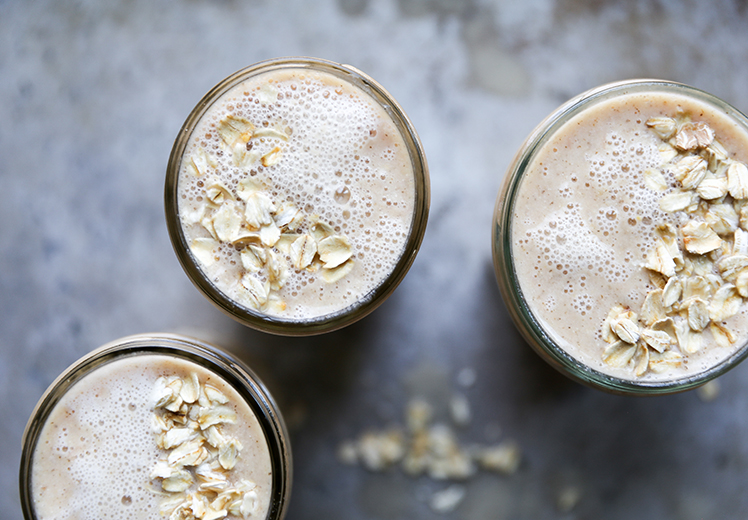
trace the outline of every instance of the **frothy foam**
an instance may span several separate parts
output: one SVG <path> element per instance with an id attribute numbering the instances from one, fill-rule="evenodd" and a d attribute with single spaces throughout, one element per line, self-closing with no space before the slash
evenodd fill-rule
<path id="1" fill-rule="evenodd" d="M 605 345 L 600 330 L 608 311 L 617 303 L 639 310 L 647 292 L 655 288 L 642 265 L 655 242 L 656 227 L 664 223 L 681 225 L 678 214 L 662 212 L 659 199 L 677 187 L 673 178 L 664 191 L 652 190 L 645 181 L 645 172 L 662 164 L 659 148 L 662 142 L 644 123 L 652 116 L 673 116 L 678 108 L 702 118 L 715 129 L 721 142 L 743 160 L 748 156 L 748 137 L 725 117 L 704 104 L 678 95 L 656 94 L 629 94 L 594 105 L 574 118 L 540 149 L 521 182 L 514 208 L 512 239 L 516 272 L 524 297 L 543 326 L 562 348 L 588 366 L 627 379 L 631 377 L 630 372 L 606 366 L 600 358 Z M 694 355 L 678 369 L 655 375 L 647 374 L 644 379 L 670 379 L 714 365 L 731 353 L 711 345 Z M 746 319 L 745 310 L 731 320 L 736 323 Z M 746 342 L 743 336 L 735 344 L 737 348 Z M 744 324 L 731 330 L 745 330 Z"/>
<path id="2" fill-rule="evenodd" d="M 157 448 L 151 426 L 154 402 L 152 394 L 155 380 L 160 376 L 175 374 L 185 378 L 190 372 L 197 372 L 201 381 L 209 381 L 227 395 L 235 405 L 240 420 L 226 432 L 240 439 L 245 448 L 232 474 L 257 482 L 263 504 L 262 511 L 267 511 L 270 489 L 270 459 L 267 445 L 260 426 L 252 411 L 235 390 L 214 374 L 191 362 L 163 355 L 139 355 L 114 361 L 97 369 L 70 388 L 52 411 L 40 435 L 32 460 L 32 495 L 36 516 L 40 520 L 70 518 L 97 520 L 105 519 L 160 518 L 159 509 L 163 496 L 154 491 L 159 486 L 152 484 L 150 473 L 157 460 L 165 455 Z"/>
<path id="3" fill-rule="evenodd" d="M 375 288 L 390 274 L 402 253 L 410 231 L 415 195 L 413 172 L 407 148 L 399 132 L 386 112 L 360 89 L 327 73 L 298 70 L 267 73 L 246 81 L 233 89 L 215 103 L 197 126 L 185 152 L 186 159 L 202 147 L 218 164 L 215 174 L 233 191 L 247 175 L 268 184 L 270 196 L 276 204 L 291 202 L 308 216 L 314 215 L 350 240 L 353 247 L 354 271 L 338 282 L 331 284 L 321 281 L 318 274 L 292 269 L 280 296 L 288 304 L 282 316 L 299 319 L 315 317 L 338 311 L 354 303 Z M 270 127 L 288 135 L 287 141 L 271 137 L 252 138 L 250 152 L 259 157 L 280 145 L 281 161 L 266 168 L 257 161 L 247 167 L 237 167 L 217 131 L 218 123 L 229 114 L 245 118 L 261 129 Z M 179 184 L 180 214 L 189 243 L 194 237 L 209 236 L 206 230 L 187 219 L 203 202 L 206 179 L 192 175 L 186 163 L 181 168 Z M 237 287 L 241 264 L 237 248 L 224 244 L 217 253 L 218 262 L 201 268 L 222 292 L 241 303 L 246 303 Z M 298 230 L 307 233 L 307 226 Z"/>

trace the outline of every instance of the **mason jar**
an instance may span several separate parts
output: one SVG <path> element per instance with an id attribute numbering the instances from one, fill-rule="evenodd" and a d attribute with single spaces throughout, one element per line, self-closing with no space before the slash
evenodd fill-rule
<path id="1" fill-rule="evenodd" d="M 218 308 L 242 324 L 266 332 L 288 336 L 320 334 L 344 327 L 371 313 L 395 290 L 413 263 L 425 232 L 430 200 L 430 187 L 426 156 L 414 127 L 397 101 L 375 80 L 353 67 L 315 58 L 293 57 L 264 61 L 236 72 L 211 89 L 192 111 L 176 138 L 168 164 L 165 189 L 165 209 L 168 229 L 177 257 L 191 281 Z"/>
<path id="2" fill-rule="evenodd" d="M 125 337 L 107 344 L 78 360 L 55 380 L 40 399 L 24 431 L 20 470 L 20 499 L 26 520 L 50 518 L 159 518 L 221 509 L 236 518 L 248 513 L 254 517 L 279 520 L 285 517 L 291 489 L 292 465 L 289 438 L 279 410 L 266 387 L 246 365 L 207 343 L 183 336 L 167 334 L 146 334 Z"/>
<path id="3" fill-rule="evenodd" d="M 748 223 L 743 188 L 748 157 L 748 120 L 740 111 L 707 92 L 683 84 L 657 80 L 633 80 L 607 84 L 578 95 L 553 112 L 532 131 L 509 165 L 495 205 L 492 227 L 492 249 L 496 278 L 509 313 L 525 340 L 543 359 L 570 378 L 602 390 L 631 395 L 665 394 L 695 388 L 735 367 L 748 353 L 748 314 L 746 304 L 748 274 L 739 262 L 728 271 L 726 265 L 745 258 Z M 709 245 L 694 229 L 709 236 Z"/>

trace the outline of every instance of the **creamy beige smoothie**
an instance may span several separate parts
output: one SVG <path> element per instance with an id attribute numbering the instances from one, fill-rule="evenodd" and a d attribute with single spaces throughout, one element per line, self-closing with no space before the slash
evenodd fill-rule
<path id="1" fill-rule="evenodd" d="M 364 299 L 389 276 L 404 253 L 413 221 L 416 189 L 410 152 L 391 116 L 369 93 L 341 77 L 324 71 L 300 67 L 268 71 L 244 80 L 221 96 L 200 119 L 185 149 L 179 171 L 177 199 L 179 218 L 187 244 L 200 270 L 219 291 L 241 306 L 270 316 L 302 321 L 336 313 Z"/>
<path id="2" fill-rule="evenodd" d="M 145 354 L 121 357 L 95 369 L 73 385 L 54 407 L 44 425 L 32 456 L 31 495 L 36 519 L 123 519 L 204 518 L 216 513 L 229 518 L 266 518 L 270 502 L 272 469 L 266 438 L 255 414 L 240 394 L 221 377 L 193 362 L 167 355 Z"/>
<path id="3" fill-rule="evenodd" d="M 744 197 L 748 196 L 748 173 L 748 134 L 745 127 L 705 102 L 674 92 L 633 92 L 598 101 L 568 120 L 538 151 L 526 169 L 511 210 L 511 250 L 517 282 L 532 314 L 547 334 L 570 356 L 592 369 L 621 379 L 647 382 L 672 380 L 699 374 L 734 354 L 748 339 L 748 307 L 742 298 L 748 297 L 748 218 Z"/>

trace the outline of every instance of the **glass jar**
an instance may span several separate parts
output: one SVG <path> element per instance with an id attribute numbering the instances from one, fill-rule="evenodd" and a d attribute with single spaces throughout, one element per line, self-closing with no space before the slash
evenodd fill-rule
<path id="1" fill-rule="evenodd" d="M 264 503 L 261 491 L 258 499 L 267 509 L 266 519 L 280 520 L 285 517 L 291 489 L 292 463 L 289 439 L 280 411 L 265 386 L 244 364 L 209 344 L 187 337 L 169 334 L 145 334 L 125 337 L 102 346 L 74 363 L 51 384 L 34 409 L 24 433 L 20 470 L 20 496 L 24 517 L 28 520 L 44 519 L 42 510 L 48 506 L 36 502 L 39 496 L 51 499 L 54 508 L 78 495 L 66 485 L 81 486 L 83 495 L 92 495 L 99 483 L 121 482 L 122 489 L 107 489 L 106 499 L 121 501 L 124 517 L 137 514 L 134 508 L 144 501 L 149 503 L 143 509 L 166 507 L 149 501 L 170 500 L 175 494 L 148 488 L 156 461 L 144 468 L 134 461 L 142 451 L 149 461 L 153 451 L 158 459 L 166 457 L 157 448 L 154 414 L 154 382 L 151 372 L 165 375 L 188 371 L 199 376 L 200 407 L 206 405 L 204 394 L 214 399 L 207 409 L 219 402 L 235 410 L 239 418 L 233 430 L 238 438 L 247 434 L 252 441 L 239 448 L 239 461 L 247 460 L 244 467 L 255 464 L 250 470 L 260 474 L 258 481 L 268 485 L 261 488 L 268 492 Z M 72 454 L 63 468 L 35 470 L 35 464 L 46 463 L 63 452 Z M 118 475 L 112 475 L 109 463 L 90 466 L 90 461 L 114 456 L 117 460 L 128 459 L 127 464 L 118 466 Z M 119 386 L 97 386 L 94 394 L 89 393 L 92 384 L 118 375 L 126 382 Z M 76 503 L 75 507 L 86 509 L 89 519 L 98 517 L 95 508 L 105 506 Z M 208 394 L 208 378 L 213 389 L 222 389 L 228 400 Z M 144 395 L 149 403 L 145 406 L 127 390 L 128 386 L 138 389 L 136 393 Z M 34 488 L 36 477 L 43 481 L 43 492 Z M 223 441 L 232 442 L 232 436 L 223 429 Z M 148 389 L 137 382 L 147 374 Z M 231 400 L 232 396 L 244 400 L 248 408 Z M 90 414 L 95 414 L 100 421 L 90 421 Z M 67 419 L 71 421 L 63 426 L 55 423 Z M 217 428 L 230 428 L 220 422 Z M 80 443 L 73 432 L 80 432 Z M 122 490 L 138 490 L 131 494 Z"/>
<path id="2" fill-rule="evenodd" d="M 715 358 L 701 365 L 686 357 L 679 367 L 695 367 L 674 376 L 652 376 L 652 360 L 664 359 L 639 340 L 636 345 L 646 350 L 642 376 L 630 376 L 605 368 L 618 362 L 611 357 L 604 363 L 596 361 L 614 350 L 603 340 L 610 304 L 602 297 L 588 298 L 596 281 L 610 275 L 604 262 L 598 267 L 590 258 L 607 258 L 609 264 L 645 265 L 645 247 L 624 259 L 607 251 L 616 251 L 613 236 L 623 236 L 638 227 L 649 225 L 649 234 L 642 243 L 655 242 L 658 233 L 648 213 L 635 214 L 635 204 L 621 206 L 635 187 L 624 185 L 626 173 L 639 167 L 634 159 L 624 164 L 622 157 L 647 156 L 656 170 L 658 158 L 633 145 L 641 135 L 654 139 L 652 116 L 681 118 L 693 116 L 693 122 L 704 118 L 719 127 L 715 136 L 728 135 L 736 156 L 744 162 L 748 157 L 748 120 L 738 110 L 712 95 L 687 85 L 657 80 L 632 80 L 607 84 L 584 93 L 565 103 L 537 126 L 519 149 L 508 168 L 496 202 L 492 227 L 492 248 L 495 271 L 501 293 L 512 318 L 524 338 L 543 359 L 564 374 L 582 383 L 611 392 L 632 395 L 666 394 L 695 388 L 731 369 L 748 354 L 746 338 L 740 338 L 728 348 L 714 346 Z M 625 130 L 602 130 L 602 142 L 582 136 L 580 128 L 593 119 L 602 128 L 616 117 L 613 113 L 621 103 L 630 103 L 631 109 L 622 125 L 636 124 L 642 132 L 624 135 Z M 576 258 L 584 260 L 583 275 L 567 285 L 576 299 L 562 300 L 555 288 L 558 280 L 572 280 Z M 585 154 L 585 162 L 564 180 L 564 185 L 555 182 L 555 175 L 561 175 L 563 160 L 570 161 L 577 148 Z M 682 156 L 691 152 L 676 148 L 673 134 L 660 139 L 656 149 L 664 164 L 671 149 Z M 584 212 L 581 197 L 590 192 L 590 186 L 596 187 L 600 217 Z M 629 284 L 639 277 L 656 293 L 658 280 L 666 281 L 659 273 L 641 268 L 641 273 L 632 275 Z M 597 335 L 594 357 L 584 357 L 583 351 L 592 341 L 568 340 L 581 334 Z M 646 198 L 655 191 L 639 178 L 636 192 Z M 679 355 L 676 334 L 670 347 L 674 366 Z M 552 227 L 573 222 L 571 233 L 564 234 Z M 669 187 L 662 186 L 663 193 L 680 190 L 681 185 L 669 180 Z M 576 256 L 556 261 L 569 250 L 572 239 Z M 588 321 L 597 306 L 603 313 L 596 323 Z M 541 182 L 526 180 L 540 174 L 542 162 L 546 178 Z M 542 247 L 541 228 L 543 233 L 556 239 Z M 682 217 L 704 220 L 698 212 Z M 632 358 L 631 364 L 621 365 L 627 370 L 642 358 Z M 607 336 L 618 347 L 627 345 L 615 342 L 620 338 Z M 614 225 L 607 227 L 607 219 L 620 219 Z M 630 297 L 625 291 L 617 296 L 622 301 Z M 694 113 L 683 111 L 685 107 L 699 107 Z M 644 294 L 631 298 L 641 304 Z M 534 262 L 533 275 L 525 266 Z M 661 325 L 671 327 L 664 315 Z M 747 330 L 744 323 L 732 330 Z M 706 347 L 694 355 L 707 355 Z M 638 316 L 639 307 L 629 306 Z M 681 318 L 671 317 L 676 326 Z M 660 101 L 669 99 L 663 108 Z"/>
<path id="3" fill-rule="evenodd" d="M 400 106 L 384 88 L 364 73 L 350 66 L 313 58 L 293 57 L 275 59 L 255 64 L 237 72 L 216 85 L 198 104 L 186 120 L 174 144 L 167 168 L 165 192 L 165 208 L 167 225 L 173 246 L 180 262 L 191 281 L 216 306 L 231 317 L 243 324 L 259 330 L 280 335 L 297 336 L 324 333 L 344 327 L 366 316 L 382 303 L 400 283 L 413 263 L 425 231 L 430 201 L 430 184 L 427 164 L 422 145 L 412 124 Z M 334 300 L 331 310 L 307 316 L 284 314 L 286 302 L 282 302 L 282 312 L 272 312 L 259 304 L 249 303 L 229 294 L 230 286 L 244 280 L 241 269 L 233 274 L 225 274 L 229 285 L 216 282 L 220 275 L 209 275 L 204 263 L 199 261 L 190 246 L 195 243 L 193 239 L 188 238 L 180 211 L 181 206 L 188 203 L 179 193 L 180 177 L 187 175 L 185 163 L 189 154 L 191 137 L 202 120 L 211 117 L 209 111 L 223 101 L 221 96 L 236 95 L 238 86 L 246 82 L 264 78 L 281 77 L 285 74 L 295 74 L 300 77 L 298 90 L 289 91 L 286 98 L 299 95 L 307 86 L 304 82 L 304 75 L 319 74 L 331 78 L 369 103 L 383 114 L 404 146 L 395 146 L 404 149 L 408 169 L 407 182 L 412 184 L 412 211 L 408 211 L 403 220 L 403 233 L 398 232 L 401 248 L 391 247 L 385 256 L 386 261 L 391 263 L 391 268 L 358 295 L 349 296 L 341 288 L 340 297 Z M 266 171 L 273 183 L 277 181 L 271 177 L 277 159 L 282 162 L 286 156 L 285 148 L 294 136 L 303 133 L 295 130 L 293 122 L 285 121 L 277 123 L 265 120 L 265 129 L 258 132 L 259 122 L 252 123 L 253 131 L 245 135 L 248 150 L 231 148 L 232 160 L 238 161 L 236 153 L 240 153 L 243 161 L 250 153 L 257 153 L 243 169 L 258 178 Z M 303 210 L 321 197 L 329 197 L 318 204 L 324 209 L 325 200 L 329 200 L 328 206 L 343 203 L 339 208 L 344 218 L 359 218 L 365 211 L 363 200 L 354 201 L 355 193 L 348 180 L 337 189 L 326 186 L 312 186 L 318 173 L 310 171 L 318 167 L 310 165 L 307 177 L 289 192 L 284 193 L 286 200 L 302 197 L 297 192 L 302 191 L 308 202 L 293 200 Z M 395 234 L 381 227 L 373 230 L 365 242 L 361 241 L 362 249 L 353 251 L 353 257 L 358 263 L 367 248 L 386 250 L 389 246 L 382 248 L 382 244 L 390 241 Z M 319 121 L 319 127 L 329 131 L 331 127 L 324 110 L 315 112 L 315 104 L 322 100 L 321 96 L 315 98 L 310 94 L 306 118 L 310 120 Z M 261 90 L 254 98 L 254 104 L 259 103 L 261 98 L 263 107 L 267 105 L 276 110 L 279 104 L 273 105 L 279 95 L 274 91 L 269 98 L 262 98 L 265 93 Z M 361 139 L 370 144 L 375 139 L 383 139 L 382 131 L 377 135 L 376 130 L 371 130 Z M 301 273 L 311 282 L 313 262 L 308 268 L 296 268 L 294 273 Z M 363 160 L 367 162 L 362 171 L 368 172 L 370 157 L 362 158 L 356 152 L 355 157 L 347 157 L 344 161 Z M 273 292 L 268 279 L 260 280 L 264 285 L 260 299 Z M 228 154 L 227 145 L 219 142 L 220 149 L 208 142 L 206 146 L 214 146 L 216 154 Z M 272 150 L 256 151 L 263 145 L 269 149 L 277 141 L 280 154 L 274 157 Z M 348 176 L 345 164 L 337 164 L 335 175 Z M 340 115 L 333 124 L 345 129 L 349 122 Z M 278 252 L 277 245 L 273 248 L 276 258 L 288 256 L 288 251 Z M 279 212 L 284 197 L 279 194 L 274 202 Z M 239 192 L 230 187 L 228 197 L 239 199 Z M 370 269 L 364 270 L 362 266 L 356 277 L 369 276 Z M 305 212 L 306 217 L 317 218 L 313 213 L 321 210 L 316 206 L 313 211 Z M 317 190 L 317 199 L 311 199 L 305 191 Z M 233 265 L 239 265 L 239 255 L 229 251 L 228 255 L 234 255 Z M 306 281 L 295 282 L 300 293 Z M 264 301 L 265 307 L 272 306 L 272 296 Z M 318 293 L 328 289 L 320 281 Z M 256 139 L 248 135 L 265 135 L 255 144 Z M 268 265 L 263 258 L 260 262 L 262 270 Z M 331 95 L 327 92 L 324 99 L 335 97 L 337 91 Z M 252 99 L 245 104 L 251 109 Z M 217 141 L 219 132 L 211 136 Z M 260 160 L 258 154 L 268 152 Z M 213 128 L 221 125 L 215 121 Z M 204 134 L 195 137 L 194 142 Z M 350 230 L 355 226 L 351 225 L 346 229 Z"/>

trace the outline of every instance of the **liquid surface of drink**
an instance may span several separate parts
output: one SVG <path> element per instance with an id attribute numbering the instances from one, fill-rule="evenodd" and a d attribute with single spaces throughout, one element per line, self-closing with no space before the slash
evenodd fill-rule
<path id="1" fill-rule="evenodd" d="M 300 68 L 269 71 L 247 79 L 219 98 L 198 122 L 184 153 L 178 184 L 178 204 L 182 228 L 199 267 L 216 288 L 242 306 L 286 319 L 303 320 L 337 313 L 363 299 L 387 278 L 401 257 L 410 232 L 415 202 L 415 182 L 411 158 L 402 136 L 385 109 L 361 88 L 331 73 Z"/>
<path id="2" fill-rule="evenodd" d="M 210 508 L 210 501 L 226 490 L 238 488 L 248 493 L 234 493 L 231 498 L 247 496 L 244 512 L 251 512 L 251 518 L 266 518 L 270 502 L 272 469 L 266 438 L 253 411 L 237 391 L 214 373 L 190 361 L 166 355 L 147 354 L 121 357 L 95 369 L 69 388 L 51 412 L 42 430 L 32 457 L 31 495 L 37 519 L 166 519 L 179 507 Z M 220 439 L 239 447 L 238 457 L 230 471 L 221 468 L 214 458 L 220 450 L 210 448 L 207 440 L 196 440 L 187 419 L 185 425 L 171 424 L 166 433 L 154 417 L 177 416 L 156 407 L 157 399 L 163 396 L 163 381 L 190 380 L 195 377 L 216 401 L 226 401 L 218 408 L 229 421 L 217 423 Z M 175 460 L 179 449 L 190 442 L 200 444 L 211 455 L 205 460 Z M 235 505 L 229 518 L 241 517 L 242 500 Z M 213 409 L 202 396 L 205 411 Z M 205 426 L 204 418 L 196 415 L 195 420 Z M 213 491 L 199 491 L 205 488 L 214 483 Z M 222 478 L 227 484 L 216 484 Z M 222 504 L 227 511 L 231 504 Z M 189 430 L 191 435 L 182 437 Z"/>
<path id="3" fill-rule="evenodd" d="M 669 92 L 628 93 L 599 101 L 571 118 L 542 146 L 524 173 L 511 214 L 511 251 L 518 284 L 533 315 L 554 342 L 579 362 L 597 371 L 627 380 L 664 381 L 695 375 L 723 361 L 748 340 L 748 311 L 741 301 L 733 313 L 715 313 L 709 324 L 693 324 L 690 305 L 698 298 L 712 310 L 718 288 L 737 283 L 722 270 L 719 259 L 731 255 L 741 240 L 737 217 L 744 203 L 727 193 L 699 196 L 705 185 L 727 185 L 727 165 L 732 161 L 748 161 L 748 135 L 744 127 L 703 101 Z M 691 223 L 706 223 L 719 231 L 718 249 L 700 254 L 684 250 L 684 232 Z M 701 128 L 706 124 L 714 140 L 687 148 L 675 141 L 678 128 Z M 655 264 L 659 244 L 671 244 L 681 256 L 666 277 Z M 683 164 L 701 159 L 710 167 L 702 172 L 708 182 L 699 188 L 681 173 Z M 650 318 L 650 303 L 662 304 L 663 288 L 672 277 L 680 298 L 658 310 L 662 314 Z M 624 341 L 612 331 L 630 323 L 636 325 L 635 336 Z M 670 337 L 652 347 L 645 339 L 646 335 L 666 331 Z M 729 213 L 727 229 L 719 229 L 715 223 L 722 211 Z M 702 281 L 708 286 L 705 295 L 687 292 Z M 682 195 L 688 201 L 676 211 L 669 202 Z M 726 153 L 724 161 L 714 159 L 718 148 Z M 627 312 L 635 313 L 629 323 L 622 321 Z M 676 125 L 664 131 L 658 124 Z M 676 231 L 669 243 L 668 231 Z M 651 360 L 639 359 L 639 351 Z M 631 344 L 639 349 L 624 351 Z"/>

